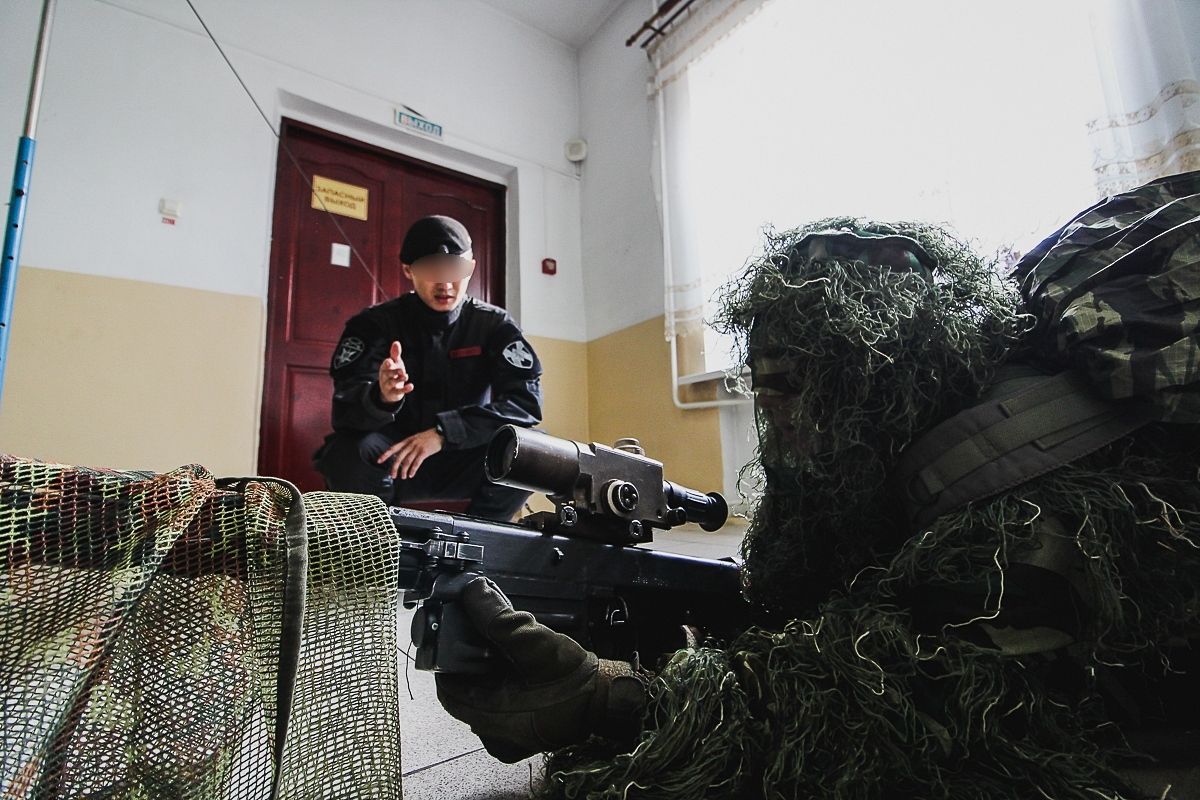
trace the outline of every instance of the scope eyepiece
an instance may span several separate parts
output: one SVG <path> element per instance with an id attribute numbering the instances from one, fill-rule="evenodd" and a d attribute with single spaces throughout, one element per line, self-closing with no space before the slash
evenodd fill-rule
<path id="1" fill-rule="evenodd" d="M 714 532 L 720 529 L 728 519 L 728 505 L 722 495 L 716 492 L 706 494 L 681 486 L 670 481 L 664 481 L 664 493 L 670 506 L 682 509 L 686 514 L 686 520 L 699 524 L 702 529 L 709 532 Z"/>

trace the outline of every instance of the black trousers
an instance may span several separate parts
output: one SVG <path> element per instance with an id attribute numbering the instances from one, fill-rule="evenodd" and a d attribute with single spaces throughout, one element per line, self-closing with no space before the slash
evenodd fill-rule
<path id="1" fill-rule="evenodd" d="M 386 464 L 376 464 L 377 458 L 398 440 L 378 431 L 360 436 L 337 433 L 331 434 L 314 458 L 316 468 L 324 476 L 328 490 L 376 495 L 392 506 L 408 501 L 470 498 L 467 514 L 492 520 L 510 521 L 531 495 L 526 491 L 491 483 L 484 475 L 483 464 L 486 446 L 463 450 L 443 450 L 427 458 L 420 466 L 415 476 L 407 480 L 393 480 Z"/>

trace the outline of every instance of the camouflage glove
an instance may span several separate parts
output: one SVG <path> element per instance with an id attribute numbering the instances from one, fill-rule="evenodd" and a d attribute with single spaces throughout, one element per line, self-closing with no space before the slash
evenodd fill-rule
<path id="1" fill-rule="evenodd" d="M 631 740 L 638 730 L 646 695 L 646 678 L 625 662 L 601 660 L 571 639 L 535 621 L 532 613 L 515 611 L 505 594 L 488 578 L 479 578 L 466 585 L 460 600 L 468 617 L 505 659 L 505 670 L 493 676 L 436 675 L 438 700 L 451 715 L 468 724 L 492 756 L 509 764 L 535 754 L 580 742 L 593 734 L 619 741 Z"/>

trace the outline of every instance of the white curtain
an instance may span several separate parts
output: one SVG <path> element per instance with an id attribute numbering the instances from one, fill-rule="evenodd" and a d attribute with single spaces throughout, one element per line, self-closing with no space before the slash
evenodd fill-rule
<path id="1" fill-rule="evenodd" d="M 957 0 L 843 0 L 833 4 L 804 0 L 696 0 L 707 12 L 677 38 L 672 33 L 655 53 L 664 192 L 662 205 L 668 262 L 667 336 L 682 336 L 678 350 L 685 374 L 730 367 L 729 345 L 698 322 L 714 314 L 713 293 L 758 250 L 764 225 L 783 229 L 834 214 L 950 223 L 986 252 L 1029 246 L 1095 198 L 1085 121 L 1097 84 L 1084 3 L 1079 0 L 1011 0 L 984 4 Z"/>
<path id="2" fill-rule="evenodd" d="M 1196 0 L 1099 0 L 1090 13 L 1101 92 L 1093 118 L 1086 123 L 1092 148 L 1098 197 L 1116 193 L 1165 175 L 1200 169 L 1200 82 L 1196 81 L 1200 70 L 1200 2 Z"/>
<path id="3" fill-rule="evenodd" d="M 677 341 L 683 375 L 729 367 L 728 346 L 700 323 L 713 315 L 712 293 L 757 252 L 764 224 L 782 228 L 837 214 L 948 223 L 984 251 L 1019 254 L 1096 199 L 1171 173 L 1200 169 L 1200 0 L 1013 0 L 965 3 L 960 0 L 855 0 L 819 4 L 809 0 L 697 0 L 683 22 L 650 51 L 656 68 L 652 92 L 658 113 L 660 185 L 668 276 L 666 334 Z"/>
<path id="4" fill-rule="evenodd" d="M 695 190 L 689 82 L 689 69 L 756 12 L 768 0 L 696 0 L 673 25 L 669 35 L 656 40 L 648 50 L 655 69 L 651 92 L 657 111 L 655 158 L 659 168 L 655 183 L 664 233 L 667 273 L 665 325 L 667 339 L 675 343 L 686 372 L 704 371 L 704 339 L 701 329 L 705 313 L 706 294 L 701 261 L 697 252 L 696 217 L 688 213 L 687 205 Z"/>

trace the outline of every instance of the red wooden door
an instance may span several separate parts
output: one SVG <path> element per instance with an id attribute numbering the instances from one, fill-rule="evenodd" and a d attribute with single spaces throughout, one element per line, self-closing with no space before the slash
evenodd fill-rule
<path id="1" fill-rule="evenodd" d="M 459 219 L 471 233 L 477 265 L 469 294 L 497 305 L 504 305 L 504 187 L 423 163 L 285 119 L 281 138 L 303 169 L 303 177 L 281 145 L 278 157 L 269 288 L 266 355 L 258 473 L 289 479 L 306 492 L 323 488 L 323 480 L 311 465 L 311 456 L 330 429 L 331 382 L 327 368 L 345 322 L 358 311 L 410 289 L 397 260 L 404 234 L 413 221 L 429 214 L 445 214 Z M 347 210 L 367 219 L 315 209 L 309 184 L 320 178 L 346 184 L 353 199 Z M 333 244 L 353 246 L 349 266 L 335 266 Z"/>

